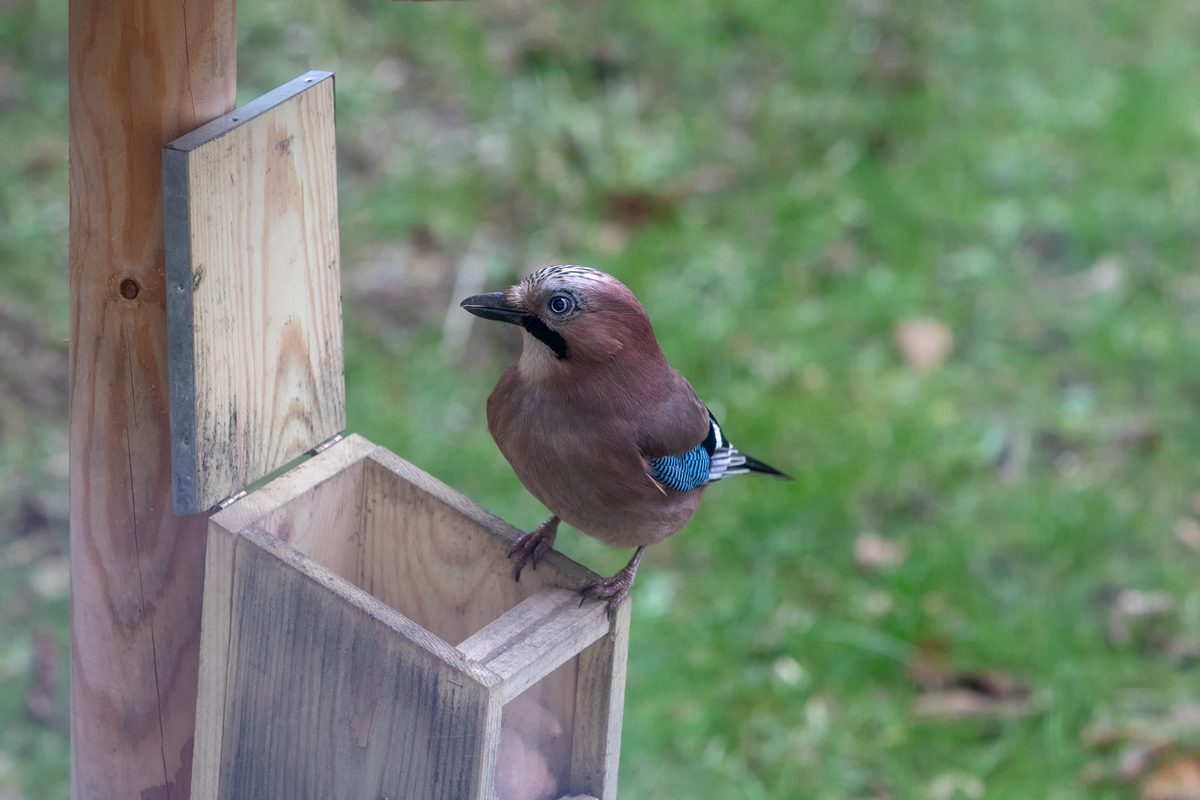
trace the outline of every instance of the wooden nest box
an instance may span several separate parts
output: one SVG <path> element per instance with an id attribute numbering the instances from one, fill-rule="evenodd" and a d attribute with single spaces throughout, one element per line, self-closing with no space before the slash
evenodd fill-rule
<path id="1" fill-rule="evenodd" d="M 174 511 L 186 515 L 221 506 L 209 519 L 192 798 L 428 800 L 549 800 L 615 797 L 629 620 L 627 603 L 610 619 L 599 601 L 580 606 L 579 590 L 597 576 L 554 551 L 515 583 L 508 553 L 519 531 L 382 447 L 351 433 L 346 438 L 336 192 L 333 75 L 314 71 L 173 142 L 164 151 Z M 313 456 L 243 497 L 241 490 L 307 453 Z"/>

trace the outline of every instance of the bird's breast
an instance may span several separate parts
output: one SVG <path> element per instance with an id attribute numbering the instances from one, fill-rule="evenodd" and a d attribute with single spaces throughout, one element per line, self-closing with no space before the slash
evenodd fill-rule
<path id="1" fill-rule="evenodd" d="M 523 386 L 510 369 L 488 400 L 488 427 L 499 448 L 527 489 L 556 515 L 579 530 L 616 547 L 629 547 L 658 542 L 682 528 L 696 511 L 701 491 L 679 492 L 658 486 L 650 477 L 637 444 L 636 427 L 621 414 L 605 413 L 603 403 L 580 404 Z"/>

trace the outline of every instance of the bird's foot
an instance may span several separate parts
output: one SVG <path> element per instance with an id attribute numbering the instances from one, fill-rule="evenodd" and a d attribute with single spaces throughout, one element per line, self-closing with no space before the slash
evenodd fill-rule
<path id="1" fill-rule="evenodd" d="M 532 531 L 521 536 L 515 543 L 508 555 L 509 558 L 517 557 L 514 575 L 514 580 L 519 582 L 521 572 L 528 562 L 536 570 L 537 564 L 552 547 L 556 537 L 559 518 L 555 515 Z"/>
<path id="2" fill-rule="evenodd" d="M 644 550 L 644 546 L 638 548 L 630 562 L 610 578 L 602 578 L 590 584 L 582 589 L 581 605 L 588 600 L 600 600 L 606 602 L 610 618 L 627 596 L 633 584 L 637 569 Z"/>

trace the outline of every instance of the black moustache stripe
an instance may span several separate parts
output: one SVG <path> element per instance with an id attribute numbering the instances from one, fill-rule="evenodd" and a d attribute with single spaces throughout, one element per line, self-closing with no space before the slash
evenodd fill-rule
<path id="1" fill-rule="evenodd" d="M 521 323 L 524 329 L 551 349 L 557 359 L 562 360 L 567 359 L 567 344 L 561 335 L 551 329 L 540 319 L 533 315 L 526 315 Z"/>

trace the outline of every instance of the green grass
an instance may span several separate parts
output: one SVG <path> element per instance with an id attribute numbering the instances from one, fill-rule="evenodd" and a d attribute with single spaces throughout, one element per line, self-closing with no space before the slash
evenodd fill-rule
<path id="1" fill-rule="evenodd" d="M 505 287 L 530 268 L 573 261 L 616 273 L 644 302 L 668 359 L 689 378 L 741 448 L 795 475 L 795 483 L 739 479 L 712 488 L 692 525 L 647 555 L 636 587 L 621 769 L 623 798 L 921 798 L 938 796 L 949 772 L 979 779 L 989 798 L 1136 798 L 1138 785 L 1082 777 L 1095 760 L 1111 775 L 1116 758 L 1080 740 L 1087 725 L 1200 701 L 1195 660 L 1164 657 L 1160 640 L 1200 647 L 1200 557 L 1172 535 L 1200 484 L 1200 266 L 1200 158 L 1200 8 L 1189 2 L 914 1 L 560 3 L 526 0 L 471 4 L 244 2 L 239 9 L 239 100 L 243 102 L 311 67 L 336 70 L 350 428 L 393 450 L 526 529 L 547 515 L 520 485 L 484 430 L 484 399 L 517 346 L 509 332 L 477 324 L 464 353 L 442 350 L 442 320 L 452 300 L 455 267 L 473 242 L 488 259 L 487 290 Z M 50 629 L 66 644 L 65 599 L 33 591 L 29 577 L 65 546 L 64 411 L 60 373 L 66 338 L 66 117 L 64 9 L 36 0 L 0 17 L 0 332 L 23 356 L 0 358 L 0 553 L 31 537 L 48 543 L 29 565 L 0 560 L 0 790 L 37 798 L 66 797 L 66 705 L 48 725 L 30 721 L 22 708 L 33 630 Z M 1027 717 L 938 722 L 913 715 L 917 688 L 904 670 L 919 643 L 939 642 L 958 670 L 1002 669 L 1032 689 L 1038 710 Z M 1128 646 L 1108 643 L 1108 603 L 1124 588 L 1170 593 L 1176 610 Z M 892 339 L 898 321 L 933 316 L 954 331 L 956 349 L 939 369 L 921 376 L 907 364 Z M 854 540 L 872 530 L 905 545 L 904 563 L 878 572 L 855 566 Z M 615 571 L 628 556 L 566 531 L 558 547 L 598 571 Z"/>

